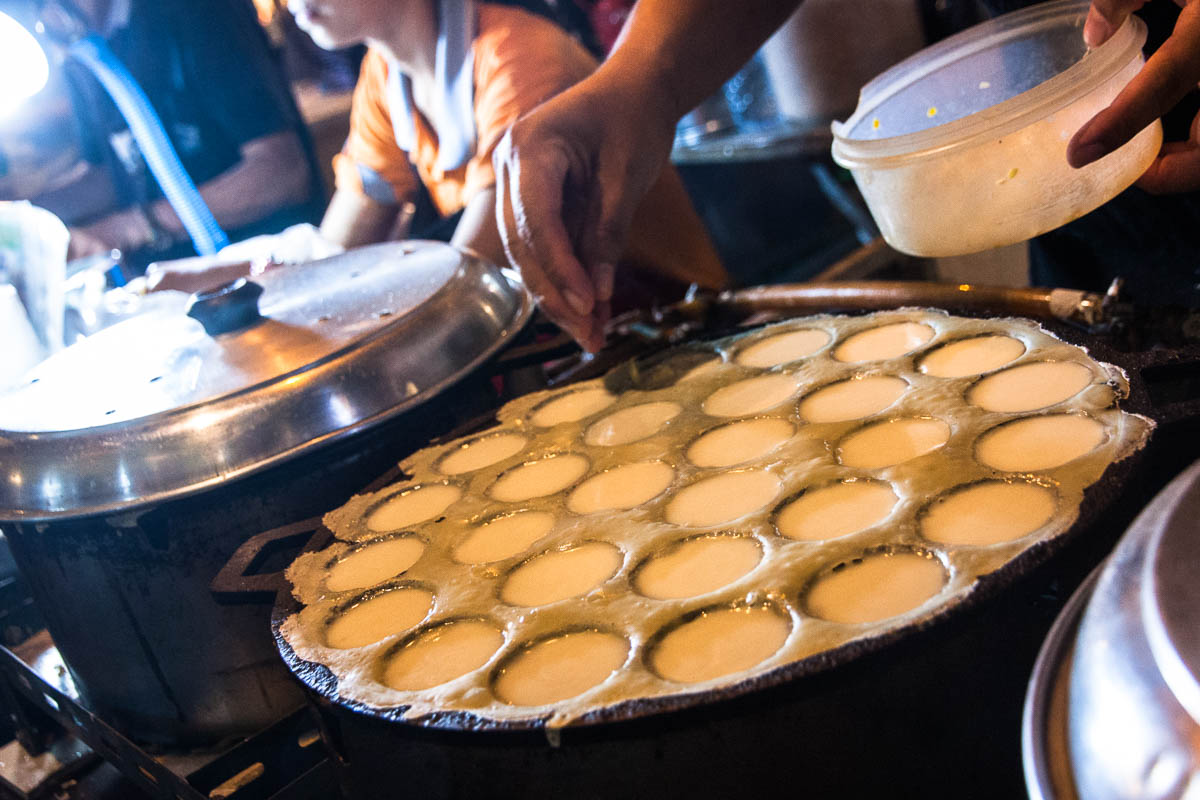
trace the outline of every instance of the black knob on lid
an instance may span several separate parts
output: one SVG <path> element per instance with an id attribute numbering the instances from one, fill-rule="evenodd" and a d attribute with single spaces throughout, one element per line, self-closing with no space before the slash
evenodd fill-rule
<path id="1" fill-rule="evenodd" d="M 262 319 L 258 306 L 259 299 L 263 292 L 262 286 L 245 278 L 240 278 L 211 290 L 197 292 L 192 295 L 187 308 L 187 315 L 199 321 L 211 337 L 248 327 Z"/>

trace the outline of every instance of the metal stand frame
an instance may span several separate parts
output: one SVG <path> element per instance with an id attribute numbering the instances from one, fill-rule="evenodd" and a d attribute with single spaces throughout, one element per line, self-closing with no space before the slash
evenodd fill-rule
<path id="1" fill-rule="evenodd" d="M 152 753 L 133 742 L 87 708 L 51 639 L 44 631 L 17 648 L 22 654 L 0 647 L 0 702 L 13 721 L 19 742 L 35 755 L 45 750 L 53 740 L 72 735 L 152 797 L 167 800 L 326 800 L 339 795 L 333 766 L 319 734 L 317 718 L 308 707 L 301 708 L 262 731 L 218 751 L 175 753 Z"/>

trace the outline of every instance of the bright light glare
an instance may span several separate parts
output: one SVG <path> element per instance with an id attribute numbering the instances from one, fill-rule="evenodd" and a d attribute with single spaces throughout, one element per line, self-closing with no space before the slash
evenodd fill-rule
<path id="1" fill-rule="evenodd" d="M 19 23 L 7 14 L 0 12 L 0 75 L 5 76 L 0 83 L 0 117 L 8 114 L 24 101 L 41 90 L 49 79 L 49 66 L 47 57 L 34 36 Z"/>

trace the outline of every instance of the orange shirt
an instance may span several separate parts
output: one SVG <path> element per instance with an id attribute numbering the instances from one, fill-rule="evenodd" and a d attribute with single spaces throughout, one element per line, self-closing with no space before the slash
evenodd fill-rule
<path id="1" fill-rule="evenodd" d="M 438 211 L 445 216 L 461 210 L 475 193 L 496 183 L 490 156 L 497 142 L 517 117 L 591 73 L 596 63 L 584 48 L 550 21 L 521 9 L 482 3 L 478 5 L 478 30 L 474 43 L 474 105 L 477 136 L 476 152 L 464 166 L 443 173 L 437 166 L 438 142 L 436 131 L 419 111 L 415 111 L 415 148 L 407 153 L 396 144 L 387 96 L 388 63 L 375 49 L 367 52 L 353 99 L 349 139 L 334 161 L 337 187 L 363 191 L 358 165 L 366 166 L 393 187 L 397 201 L 410 198 L 416 190 L 413 168 L 428 190 Z"/>
<path id="2" fill-rule="evenodd" d="M 476 35 L 473 43 L 474 109 L 476 133 L 476 150 L 462 166 L 443 172 L 438 166 L 437 132 L 419 110 L 414 109 L 415 136 L 409 153 L 397 144 L 389 102 L 387 59 L 374 49 L 367 52 L 354 93 L 348 139 L 333 163 L 338 189 L 367 193 L 378 199 L 377 190 L 364 188 L 361 167 L 391 187 L 390 200 L 399 203 L 414 197 L 420 179 L 443 217 L 463 209 L 474 194 L 495 184 L 491 152 L 506 130 L 518 117 L 590 74 L 597 64 L 590 54 L 575 40 L 550 21 L 519 8 L 479 2 Z M 647 224 L 635 224 L 626 261 L 685 283 L 694 282 L 711 287 L 723 285 L 728 279 L 675 171 L 669 168 L 643 205 Z"/>

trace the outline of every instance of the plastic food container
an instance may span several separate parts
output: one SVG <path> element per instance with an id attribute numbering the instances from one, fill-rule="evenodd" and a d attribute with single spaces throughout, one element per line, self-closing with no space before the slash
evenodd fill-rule
<path id="1" fill-rule="evenodd" d="M 1142 67 L 1146 28 L 1133 16 L 1104 45 L 1089 51 L 1081 37 L 1088 0 L 1054 0 L 984 22 L 921 51 L 875 78 L 862 89 L 857 110 L 843 123 L 834 122 L 833 160 L 851 171 L 886 241 L 901 252 L 927 257 L 966 254 L 1021 241 L 1056 228 L 1100 206 L 1134 182 L 1151 163 L 1161 146 L 1161 127 L 1157 120 L 1117 151 L 1081 169 L 1072 169 L 1065 158 L 1068 141 L 1087 120 L 1107 106 Z"/>

